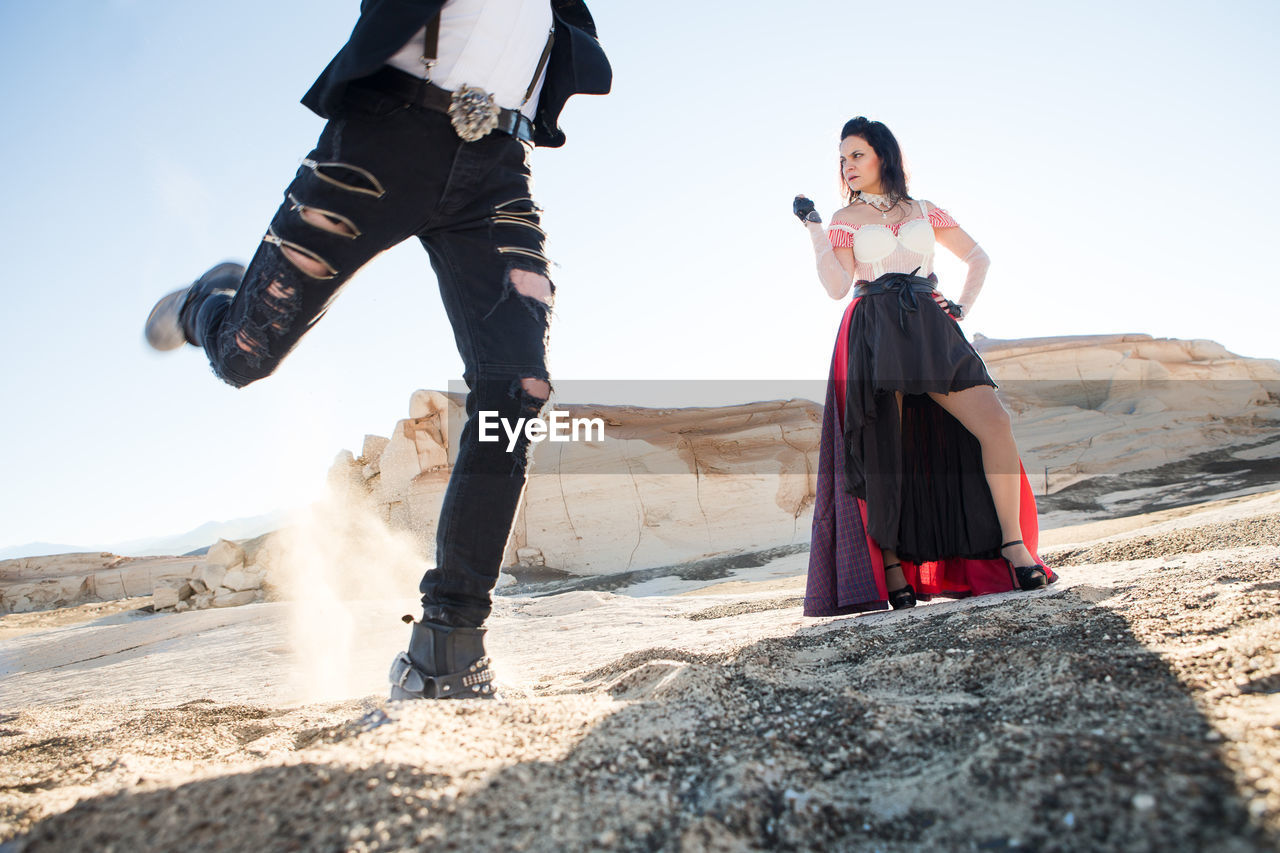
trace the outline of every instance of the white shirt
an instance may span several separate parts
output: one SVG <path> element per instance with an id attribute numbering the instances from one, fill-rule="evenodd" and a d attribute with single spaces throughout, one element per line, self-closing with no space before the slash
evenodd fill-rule
<path id="1" fill-rule="evenodd" d="M 418 77 L 430 79 L 437 86 L 452 91 L 466 85 L 480 88 L 491 93 L 499 107 L 521 110 L 529 118 L 533 118 L 545 76 L 545 68 L 527 103 L 522 103 L 546 44 L 553 22 L 549 0 L 447 0 L 441 12 L 437 62 L 429 71 L 421 62 L 425 26 L 388 60 L 389 65 Z"/>

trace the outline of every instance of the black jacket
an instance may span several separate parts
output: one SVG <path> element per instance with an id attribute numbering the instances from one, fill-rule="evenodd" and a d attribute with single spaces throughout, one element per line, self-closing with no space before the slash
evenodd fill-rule
<path id="1" fill-rule="evenodd" d="M 302 99 L 302 103 L 322 117 L 331 118 L 336 112 L 347 83 L 375 72 L 443 7 L 445 0 L 362 0 L 360 16 L 348 40 Z M 558 147 L 564 144 L 565 135 L 556 122 L 566 102 L 572 94 L 606 94 L 611 87 L 611 68 L 597 37 L 594 23 L 583 0 L 552 0 L 556 34 L 534 122 L 534 143 L 541 146 Z"/>

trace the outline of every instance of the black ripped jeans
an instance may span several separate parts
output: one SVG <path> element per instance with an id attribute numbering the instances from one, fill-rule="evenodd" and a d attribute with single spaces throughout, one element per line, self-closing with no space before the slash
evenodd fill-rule
<path id="1" fill-rule="evenodd" d="M 478 627 L 490 613 L 490 599 L 525 481 L 529 446 L 524 434 L 509 453 L 506 441 L 478 442 L 478 411 L 494 411 L 511 420 L 538 415 L 545 401 L 524 389 L 523 379 L 549 380 L 545 356 L 551 306 L 516 289 L 510 280 L 513 268 L 548 276 L 538 212 L 531 198 L 527 143 L 497 132 L 469 144 L 458 139 L 446 115 L 409 105 L 392 96 L 352 86 L 340 116 L 330 120 L 290 186 L 234 297 L 216 293 L 186 310 L 195 312 L 192 325 L 218 376 L 237 388 L 269 375 L 325 311 L 344 283 L 373 256 L 415 235 L 428 252 L 465 369 L 467 417 L 437 528 L 437 567 L 426 573 L 420 586 L 428 617 Z M 281 250 L 287 246 L 319 264 L 325 272 L 314 276 L 296 266 Z M 302 213 L 322 216 L 328 228 L 307 222 Z"/>

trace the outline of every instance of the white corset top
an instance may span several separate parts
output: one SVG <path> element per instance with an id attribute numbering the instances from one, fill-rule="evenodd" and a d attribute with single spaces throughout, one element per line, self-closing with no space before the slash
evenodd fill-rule
<path id="1" fill-rule="evenodd" d="M 828 237 L 833 247 L 853 248 L 855 263 L 854 279 L 871 281 L 886 273 L 913 273 L 926 278 L 933 270 L 935 234 L 934 228 L 959 227 L 954 219 L 944 210 L 930 207 L 929 202 L 919 201 L 921 212 L 917 217 L 892 225 L 874 223 L 858 225 L 841 222 L 833 222 L 828 232 Z"/>

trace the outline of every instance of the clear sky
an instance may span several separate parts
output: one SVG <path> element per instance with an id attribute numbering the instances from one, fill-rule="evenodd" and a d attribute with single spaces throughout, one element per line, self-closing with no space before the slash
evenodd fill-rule
<path id="1" fill-rule="evenodd" d="M 616 75 L 611 96 L 573 98 L 563 117 L 568 146 L 535 154 L 534 169 L 559 291 L 551 361 L 556 379 L 825 379 L 842 304 L 827 299 L 813 272 L 809 241 L 789 211 L 794 193 L 810 194 L 826 217 L 837 207 L 835 163 L 839 126 L 857 113 L 886 121 L 904 145 L 915 194 L 948 208 L 993 258 L 991 277 L 965 328 L 994 337 L 1127 332 L 1217 340 L 1240 354 L 1277 358 L 1275 258 L 1280 7 L 1274 0 L 1077 2 L 600 2 L 590 4 Z M 332 456 L 406 417 L 409 393 L 458 379 L 461 367 L 424 252 L 414 241 L 385 254 L 364 270 L 275 376 L 239 392 L 218 383 L 194 348 L 162 357 L 144 347 L 140 326 L 155 299 L 225 258 L 247 260 L 322 122 L 297 102 L 354 24 L 357 0 L 228 0 L 201 4 L 137 0 L 32 0 L 0 4 L 3 308 L 0 312 L 1 547 L 36 540 L 92 545 L 172 532 L 306 502 L 318 494 Z M 942 263 L 943 292 L 958 293 L 961 267 Z"/>

